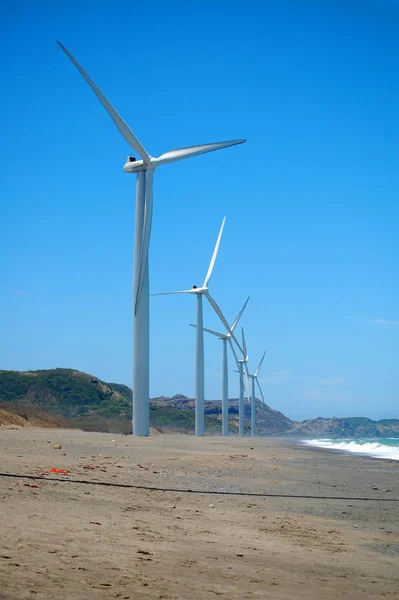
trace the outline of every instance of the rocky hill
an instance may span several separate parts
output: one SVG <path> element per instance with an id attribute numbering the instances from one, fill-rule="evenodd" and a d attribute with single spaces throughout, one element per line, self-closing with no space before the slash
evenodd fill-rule
<path id="1" fill-rule="evenodd" d="M 264 404 L 260 400 L 256 399 L 257 419 L 257 427 L 259 434 L 266 435 L 277 435 L 288 431 L 297 424 L 279 412 Z M 181 394 L 178 394 L 172 397 L 159 397 L 151 399 L 151 410 L 162 410 L 164 415 L 168 411 L 182 410 L 194 414 L 195 406 L 194 398 L 189 398 Z M 205 418 L 211 428 L 210 431 L 221 431 L 222 407 L 221 399 L 212 401 L 205 401 Z M 229 398 L 229 427 L 231 432 L 238 432 L 238 427 L 239 402 L 238 398 Z M 251 409 L 249 404 L 245 401 L 244 410 L 244 417 L 245 429 L 249 431 L 250 427 L 250 423 Z M 172 416 L 174 412 L 168 412 Z"/>

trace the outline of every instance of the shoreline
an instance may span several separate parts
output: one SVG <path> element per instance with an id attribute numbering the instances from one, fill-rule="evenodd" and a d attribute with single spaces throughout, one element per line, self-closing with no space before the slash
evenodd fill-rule
<path id="1" fill-rule="evenodd" d="M 304 439 L 302 441 L 302 446 L 311 449 L 342 454 L 346 456 L 356 456 L 376 460 L 381 460 L 385 462 L 389 461 L 394 463 L 399 461 L 399 453 L 397 458 L 393 458 L 389 456 L 378 455 L 372 454 L 372 450 L 365 451 L 358 450 L 351 448 L 352 449 L 341 447 L 330 447 L 314 444 L 305 443 L 310 440 Z M 311 438 L 320 441 L 327 439 L 333 443 L 345 443 L 345 439 L 335 438 L 336 439 L 328 438 Z M 379 444 L 392 451 L 399 450 L 399 447 L 394 445 L 390 446 L 386 444 Z M 356 443 L 355 438 L 346 443 Z M 358 444 L 360 448 L 363 445 Z M 397 439 L 396 437 L 391 439 Z M 346 438 L 347 440 L 351 438 Z M 380 443 L 376 441 L 375 443 Z"/>
<path id="2" fill-rule="evenodd" d="M 195 595 L 204 600 L 219 595 L 229 600 L 279 598 L 326 600 L 372 598 L 382 594 L 393 599 L 398 590 L 399 516 L 398 462 L 329 452 L 300 444 L 300 438 L 234 438 L 161 435 L 145 438 L 69 430 L 29 429 L 0 431 L 1 472 L 22 475 L 18 478 L 0 477 L 2 545 L 0 563 L 0 588 L 7 598 L 53 598 L 56 592 L 58 600 L 78 600 L 85 598 L 151 598 L 180 599 Z M 56 476 L 49 472 L 53 467 L 70 471 Z"/>

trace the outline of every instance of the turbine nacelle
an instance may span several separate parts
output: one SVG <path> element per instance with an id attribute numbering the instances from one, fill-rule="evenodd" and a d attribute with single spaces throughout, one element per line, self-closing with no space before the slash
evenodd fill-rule
<path id="1" fill-rule="evenodd" d="M 147 168 L 147 164 L 145 164 L 143 160 L 138 160 L 134 157 L 132 156 L 128 156 L 126 160 L 126 162 L 123 168 L 124 172 L 131 173 L 136 173 L 139 171 L 145 170 Z"/>
<path id="2" fill-rule="evenodd" d="M 198 287 L 194 285 L 193 286 L 190 290 L 186 290 L 189 292 L 187 293 L 198 294 L 205 294 L 209 291 L 208 287 Z"/>

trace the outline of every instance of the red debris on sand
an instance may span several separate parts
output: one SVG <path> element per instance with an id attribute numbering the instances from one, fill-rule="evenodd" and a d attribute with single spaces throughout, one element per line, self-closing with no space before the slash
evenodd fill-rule
<path id="1" fill-rule="evenodd" d="M 94 521 L 90 521 L 91 524 L 101 525 L 101 523 L 99 522 Z"/>
<path id="2" fill-rule="evenodd" d="M 68 474 L 69 472 L 69 470 L 53 468 L 50 468 L 50 472 L 52 473 L 63 474 Z"/>

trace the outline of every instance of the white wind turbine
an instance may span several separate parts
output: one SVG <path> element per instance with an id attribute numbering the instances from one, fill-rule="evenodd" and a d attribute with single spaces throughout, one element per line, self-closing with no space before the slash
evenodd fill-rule
<path id="1" fill-rule="evenodd" d="M 223 231 L 226 217 L 224 217 L 219 233 L 208 270 L 203 285 L 199 288 L 194 285 L 191 289 L 153 294 L 155 296 L 177 294 L 195 294 L 197 298 L 196 341 L 196 356 L 195 379 L 195 432 L 197 436 L 204 436 L 204 347 L 203 324 L 203 308 L 202 297 L 205 296 L 208 301 L 239 348 L 242 351 L 240 346 L 229 326 L 223 314 L 215 300 L 210 296 L 208 286 L 216 260 Z"/>
<path id="2" fill-rule="evenodd" d="M 227 349 L 227 343 L 229 343 L 238 367 L 239 361 L 232 342 L 232 337 L 231 333 L 222 333 L 208 328 L 204 328 L 204 331 L 216 336 L 223 342 L 222 361 L 222 436 L 228 436 L 228 372 Z M 233 333 L 244 311 L 249 300 L 249 296 L 229 329 Z M 196 327 L 194 324 L 190 326 Z"/>
<path id="3" fill-rule="evenodd" d="M 152 157 L 146 150 L 135 135 L 84 70 L 64 46 L 57 42 L 76 67 L 90 86 L 106 110 L 121 134 L 134 151 L 138 153 L 142 160 L 129 156 L 124 166 L 124 171 L 128 173 L 137 173 L 133 281 L 133 434 L 137 436 L 149 436 L 149 278 L 148 255 L 152 220 L 153 200 L 153 179 L 154 171 L 158 166 L 243 143 L 245 139 L 200 145 L 169 151 L 156 158 Z"/>
<path id="4" fill-rule="evenodd" d="M 239 436 L 243 438 L 244 434 L 244 370 L 245 371 L 247 386 L 247 397 L 249 402 L 249 383 L 247 365 L 249 358 L 247 354 L 246 342 L 245 341 L 244 329 L 242 327 L 242 340 L 243 358 L 238 360 L 237 362 L 239 377 Z"/>
<path id="5" fill-rule="evenodd" d="M 252 380 L 251 405 L 251 437 L 255 437 L 256 433 L 256 409 L 255 386 L 255 381 L 257 385 L 261 394 L 262 400 L 265 405 L 265 401 L 263 393 L 258 380 L 258 375 L 263 362 L 264 358 L 266 354 L 266 350 L 265 350 L 260 362 L 254 374 L 248 373 L 248 377 Z"/>

